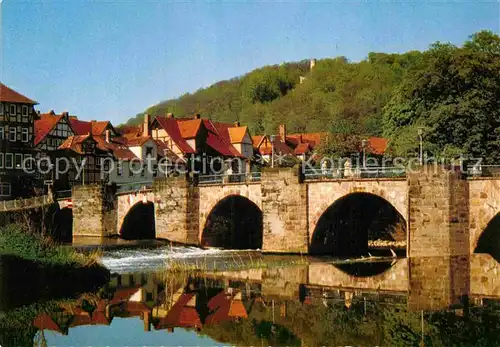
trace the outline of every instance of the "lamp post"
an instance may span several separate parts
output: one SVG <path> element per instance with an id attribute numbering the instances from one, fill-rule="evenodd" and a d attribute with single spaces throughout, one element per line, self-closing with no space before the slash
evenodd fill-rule
<path id="1" fill-rule="evenodd" d="M 271 167 L 274 168 L 274 147 L 275 135 L 271 135 L 270 138 L 272 150 L 271 157 Z"/>
<path id="2" fill-rule="evenodd" d="M 365 139 L 363 139 L 362 142 L 363 159 L 363 168 L 366 168 L 366 150 L 367 140 Z"/>
<path id="3" fill-rule="evenodd" d="M 419 144 L 419 158 L 420 164 L 422 167 L 423 163 L 423 128 L 421 127 L 418 128 Z"/>

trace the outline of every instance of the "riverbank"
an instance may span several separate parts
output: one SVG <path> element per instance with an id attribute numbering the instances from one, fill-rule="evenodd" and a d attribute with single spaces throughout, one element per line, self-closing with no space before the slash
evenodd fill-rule
<path id="1" fill-rule="evenodd" d="M 100 256 L 98 252 L 85 253 L 79 252 L 71 248 L 54 243 L 51 239 L 29 232 L 19 225 L 12 224 L 0 228 L 0 276 L 2 280 L 0 284 L 0 312 L 12 308 L 37 302 L 51 300 L 57 298 L 70 298 L 79 293 L 93 291 L 97 289 L 108 281 L 110 273 L 100 262 Z"/>

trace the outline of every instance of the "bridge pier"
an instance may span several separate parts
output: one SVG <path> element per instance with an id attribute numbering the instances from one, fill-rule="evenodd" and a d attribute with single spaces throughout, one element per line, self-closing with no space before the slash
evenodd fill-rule
<path id="1" fill-rule="evenodd" d="M 167 239 L 174 242 L 197 245 L 199 244 L 199 240 L 198 236 L 199 230 L 199 188 L 191 183 L 185 176 L 178 176 L 160 180 L 154 181 L 153 186 L 153 191 L 156 201 L 155 205 L 156 223 L 156 237 Z"/>
<path id="2" fill-rule="evenodd" d="M 263 170 L 261 185 L 263 221 L 263 252 L 292 253 L 297 253 L 308 254 L 308 225 L 307 206 L 308 202 L 307 195 L 307 184 L 303 184 L 300 175 L 299 168 L 268 168 Z"/>
<path id="3" fill-rule="evenodd" d="M 408 250 L 410 271 L 409 276 L 410 287 L 409 306 L 415 309 L 435 309 L 460 304 L 462 297 L 470 293 L 469 230 L 469 194 L 468 183 L 462 176 L 460 172 L 437 167 L 425 166 L 419 170 L 408 174 L 409 194 L 409 235 Z"/>
<path id="4" fill-rule="evenodd" d="M 106 237 L 116 235 L 116 221 L 117 215 L 116 200 L 116 196 L 111 192 L 109 187 L 98 184 L 74 186 L 72 192 L 73 214 L 73 236 Z"/>

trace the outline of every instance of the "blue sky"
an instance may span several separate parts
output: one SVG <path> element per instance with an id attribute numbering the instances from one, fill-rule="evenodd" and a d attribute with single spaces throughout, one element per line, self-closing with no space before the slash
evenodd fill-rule
<path id="1" fill-rule="evenodd" d="M 66 110 L 84 119 L 110 119 L 116 125 L 157 102 L 199 89 L 220 80 L 240 75 L 263 65 L 312 58 L 345 56 L 352 60 L 364 59 L 370 51 L 387 52 L 401 52 L 414 49 L 422 50 L 435 41 L 462 43 L 473 33 L 482 29 L 500 32 L 499 2 L 463 1 L 430 2 L 418 1 L 356 1 L 301 2 L 295 1 L 226 2 L 150 1 L 108 1 L 70 0 L 64 1 L 4 0 L 1 4 L 1 42 L 0 81 L 40 103 L 38 108 L 43 112 L 53 108 L 57 113 Z"/>

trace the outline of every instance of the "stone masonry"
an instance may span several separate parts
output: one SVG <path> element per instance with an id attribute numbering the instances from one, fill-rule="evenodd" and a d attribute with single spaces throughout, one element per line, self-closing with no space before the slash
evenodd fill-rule
<path id="1" fill-rule="evenodd" d="M 90 185 L 76 186 L 72 190 L 73 213 L 73 235 L 78 236 L 87 236 L 104 237 L 116 234 L 116 202 L 113 195 L 106 188 L 101 185 L 95 184 Z"/>
<path id="2" fill-rule="evenodd" d="M 262 201 L 263 223 L 263 252 L 298 253 L 306 254 L 308 251 L 307 198 L 307 185 L 300 182 L 299 168 L 281 169 L 275 169 L 271 168 L 263 171 L 262 176 Z"/>

